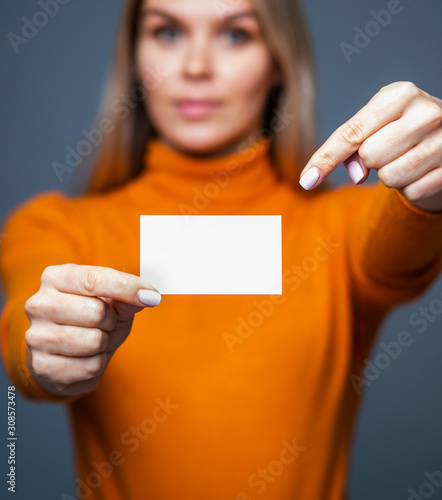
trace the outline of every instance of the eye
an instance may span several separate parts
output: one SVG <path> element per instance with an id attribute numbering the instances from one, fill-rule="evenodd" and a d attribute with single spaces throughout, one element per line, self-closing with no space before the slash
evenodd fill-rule
<path id="1" fill-rule="evenodd" d="M 226 29 L 223 33 L 223 38 L 229 43 L 236 45 L 240 45 L 245 43 L 249 41 L 251 37 L 249 33 L 243 29 L 237 28 Z"/>
<path id="2" fill-rule="evenodd" d="M 169 43 L 172 42 L 176 41 L 181 33 L 181 30 L 177 27 L 169 26 L 171 27 L 161 27 L 156 29 L 154 33 L 155 37 L 156 38 L 161 41 Z"/>

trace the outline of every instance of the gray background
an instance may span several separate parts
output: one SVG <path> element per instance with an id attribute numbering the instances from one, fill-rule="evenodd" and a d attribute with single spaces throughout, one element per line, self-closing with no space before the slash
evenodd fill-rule
<path id="1" fill-rule="evenodd" d="M 81 130 L 91 128 L 109 61 L 122 0 L 94 1 L 76 0 L 60 6 L 59 12 L 15 55 L 7 36 L 9 32 L 20 33 L 23 16 L 31 18 L 40 8 L 36 0 L 4 0 L 0 22 L 0 50 L 2 63 L 0 135 L 2 142 L 0 220 L 16 205 L 35 193 L 50 189 L 69 190 L 68 175 L 60 185 L 51 167 L 53 160 L 63 161 L 67 145 L 75 146 L 82 138 Z M 426 480 L 424 473 L 442 469 L 442 334 L 442 317 L 437 317 L 422 334 L 409 324 L 410 315 L 442 294 L 442 281 L 440 278 L 419 300 L 401 307 L 391 314 L 382 327 L 373 356 L 381 341 L 396 340 L 398 333 L 406 329 L 415 340 L 368 388 L 364 397 L 353 449 L 348 489 L 353 500 L 392 499 L 408 499 L 408 487 L 416 489 Z M 442 4 L 440 0 L 401 0 L 402 10 L 349 64 L 338 47 L 341 42 L 353 43 L 355 25 L 363 28 L 372 18 L 370 11 L 387 8 L 388 0 L 364 1 L 360 0 L 304 1 L 315 44 L 319 74 L 319 113 L 321 142 L 383 86 L 397 80 L 410 80 L 431 94 L 442 97 L 441 34 Z M 73 477 L 69 429 L 63 406 L 30 403 L 18 395 L 18 492 L 15 499 L 41 498 L 60 499 L 63 493 L 73 495 Z M 2 437 L 0 497 L 6 498 L 6 394 L 8 381 L 1 370 Z M 332 176 L 334 183 L 349 182 L 342 165 Z M 433 498 L 442 498 L 442 488 L 434 493 Z M 377 180 L 372 172 L 369 182 Z"/>

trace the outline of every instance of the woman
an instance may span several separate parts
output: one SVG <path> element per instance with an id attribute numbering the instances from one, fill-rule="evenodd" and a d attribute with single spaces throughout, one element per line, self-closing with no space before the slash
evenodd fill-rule
<path id="1" fill-rule="evenodd" d="M 129 1 L 118 40 L 115 68 L 103 106 L 104 143 L 86 195 L 69 200 L 57 193 L 46 194 L 20 208 L 9 218 L 2 247 L 2 271 L 8 302 L 1 321 L 6 366 L 15 384 L 31 398 L 68 403 L 73 420 L 78 461 L 77 498 L 116 499 L 160 498 L 225 499 L 339 499 L 343 498 L 350 440 L 359 394 L 364 385 L 362 366 L 379 324 L 392 307 L 419 295 L 438 275 L 442 267 L 442 126 L 442 103 L 409 83 L 395 83 L 381 90 L 359 113 L 337 130 L 313 156 L 314 133 L 311 64 L 303 21 L 294 1 L 133 0 Z M 155 285 L 138 278 L 140 214 L 270 214 L 283 215 L 283 294 L 279 296 L 161 296 Z M 333 191 L 322 189 L 321 182 L 344 160 L 354 183 L 364 183 L 370 168 L 377 171 L 380 181 L 376 186 L 346 186 Z M 209 196 L 208 183 L 218 183 L 217 196 Z"/>

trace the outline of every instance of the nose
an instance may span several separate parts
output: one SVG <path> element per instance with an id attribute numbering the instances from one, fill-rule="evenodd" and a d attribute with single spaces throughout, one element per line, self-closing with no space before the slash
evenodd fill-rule
<path id="1" fill-rule="evenodd" d="M 212 72 L 212 60 L 210 44 L 210 40 L 202 34 L 199 35 L 192 38 L 189 42 L 183 63 L 183 72 L 185 77 L 193 79 L 204 79 L 210 77 Z"/>

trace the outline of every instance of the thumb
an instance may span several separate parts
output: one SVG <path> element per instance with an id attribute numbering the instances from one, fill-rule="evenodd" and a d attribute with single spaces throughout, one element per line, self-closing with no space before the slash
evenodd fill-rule
<path id="1" fill-rule="evenodd" d="M 138 290 L 137 295 L 138 300 L 140 303 L 139 307 L 117 299 L 102 298 L 102 300 L 106 300 L 114 308 L 118 315 L 120 320 L 124 321 L 133 317 L 134 314 L 141 311 L 145 307 L 155 307 L 159 305 L 162 297 L 159 292 L 147 288 Z"/>
<path id="2" fill-rule="evenodd" d="M 140 289 L 137 294 L 138 298 L 139 301 L 146 306 L 153 307 L 157 306 L 160 304 L 161 300 L 161 296 L 159 292 L 154 290 L 148 289 Z"/>
<path id="3" fill-rule="evenodd" d="M 343 161 L 346 168 L 350 177 L 355 184 L 362 184 L 368 178 L 370 171 L 365 165 L 357 152 L 354 152 L 350 157 Z"/>

